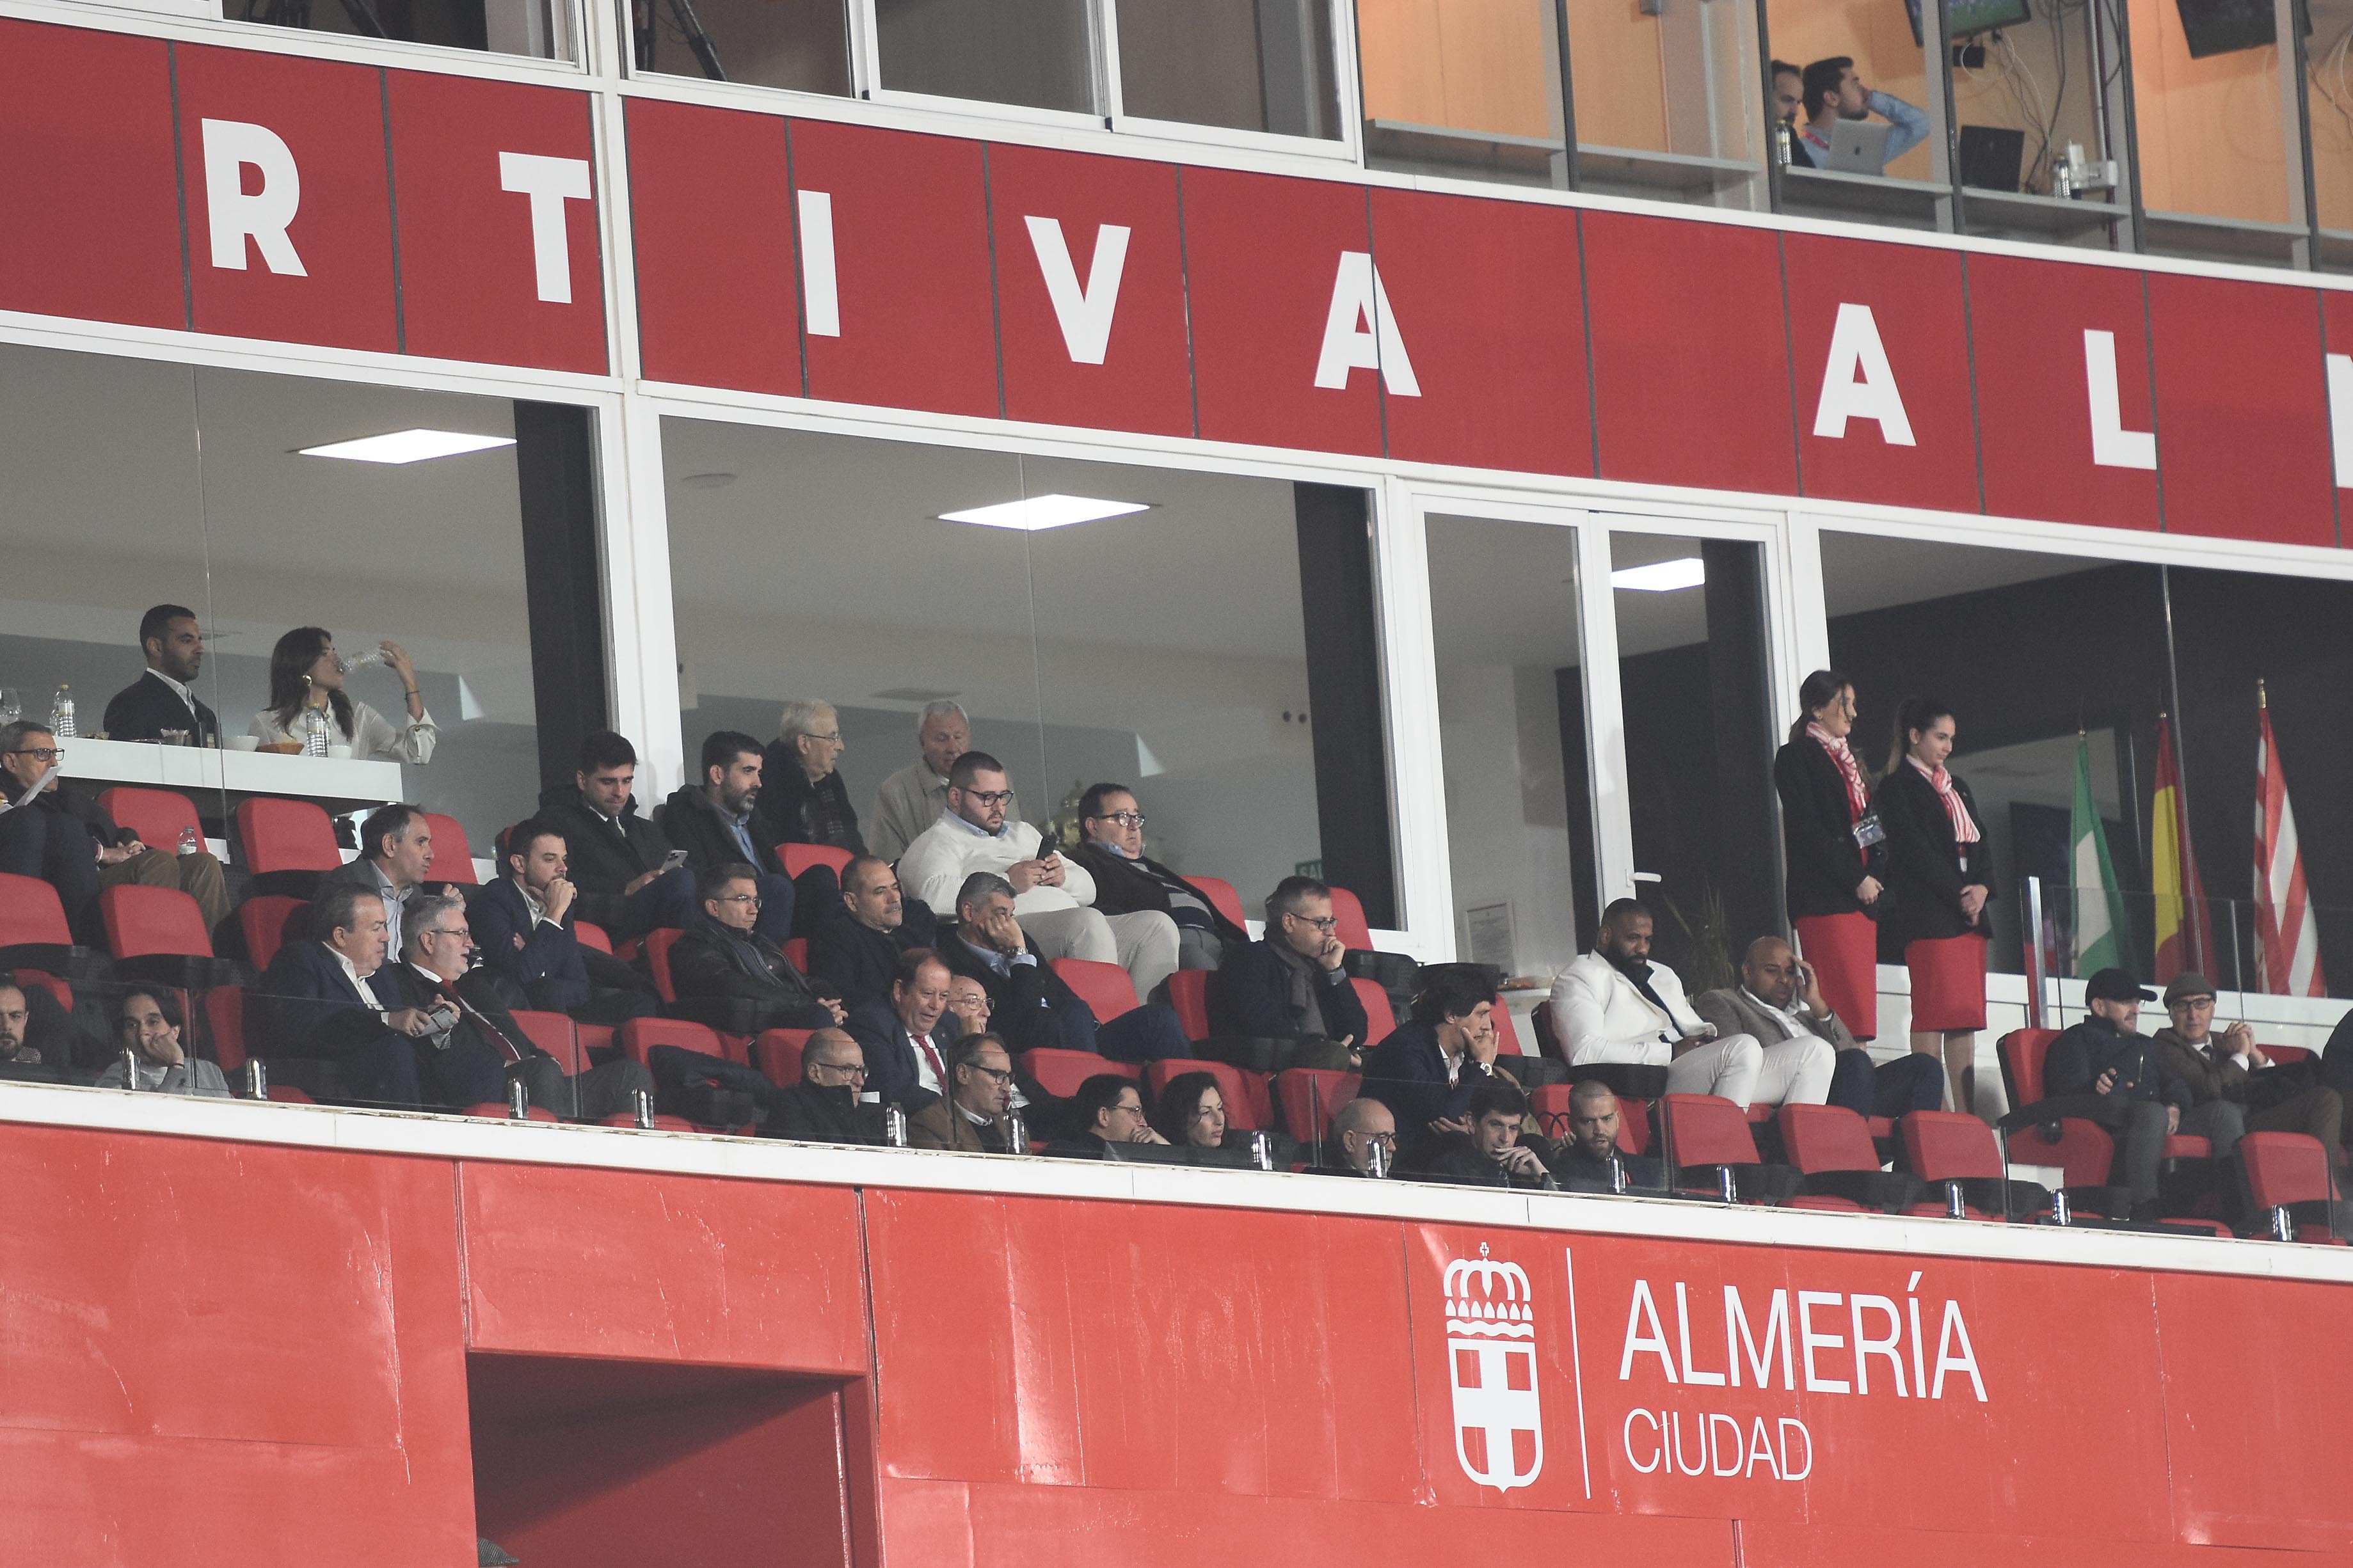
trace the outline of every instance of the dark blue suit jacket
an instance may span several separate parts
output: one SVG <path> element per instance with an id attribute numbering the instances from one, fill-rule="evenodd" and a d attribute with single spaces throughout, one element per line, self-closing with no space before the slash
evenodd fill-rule
<path id="1" fill-rule="evenodd" d="M 485 967 L 528 994 L 533 984 L 544 980 L 554 982 L 554 1002 L 565 1011 L 586 1004 L 592 988 L 574 929 L 575 910 L 568 910 L 560 928 L 534 920 L 522 891 L 511 877 L 501 877 L 481 889 L 469 908 L 469 920 Z"/>
<path id="2" fill-rule="evenodd" d="M 1490 1074 L 1466 1057 L 1455 1084 L 1449 1086 L 1443 1055 L 1437 1043 L 1433 1025 L 1410 1023 L 1402 1026 L 1362 1057 L 1362 1095 L 1388 1105 L 1397 1121 L 1401 1142 L 1409 1148 L 1429 1142 L 1428 1122 L 1466 1116 L 1472 1092 Z"/>
<path id="3" fill-rule="evenodd" d="M 371 1047 L 408 1043 L 385 1025 L 382 1015 L 365 1004 L 329 947 L 319 941 L 289 942 L 280 948 L 249 999 L 260 1025 L 258 1054 L 343 1060 Z M 389 1010 L 406 1006 L 386 969 L 381 969 L 365 983 L 379 1002 Z"/>
<path id="4" fill-rule="evenodd" d="M 866 1091 L 877 1094 L 884 1104 L 896 1103 L 912 1114 L 938 1097 L 921 1088 L 913 1047 L 903 1025 L 885 1003 L 870 1003 L 849 1013 L 845 1026 L 861 1047 L 867 1066 Z M 935 1026 L 932 1040 L 944 1064 L 950 1049 Z"/>

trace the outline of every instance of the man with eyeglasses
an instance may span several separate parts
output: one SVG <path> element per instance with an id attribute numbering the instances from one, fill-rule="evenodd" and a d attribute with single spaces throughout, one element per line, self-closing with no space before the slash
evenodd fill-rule
<path id="1" fill-rule="evenodd" d="M 884 1142 L 881 1106 L 860 1103 L 867 1076 L 865 1058 L 859 1043 L 843 1028 L 828 1027 L 816 1030 L 805 1043 L 799 1081 L 781 1090 L 765 1128 L 767 1135 L 801 1142 L 879 1145 Z"/>
<path id="2" fill-rule="evenodd" d="M 954 1087 L 951 1098 L 933 1102 L 909 1118 L 909 1142 L 915 1147 L 973 1152 L 1002 1153 L 1010 1151 L 1007 1113 L 1011 1102 L 1015 1076 L 1011 1059 L 1002 1041 L 986 1033 L 966 1037 L 950 1054 L 948 1069 Z"/>
<path id="3" fill-rule="evenodd" d="M 0 817 L 0 872 L 37 878 L 53 886 L 78 941 L 98 946 L 105 942 L 97 900 L 102 888 L 129 884 L 174 889 L 195 899 L 208 931 L 226 920 L 229 908 L 221 862 L 202 848 L 185 854 L 145 845 L 132 830 L 119 827 L 100 805 L 62 784 L 66 751 L 45 725 L 21 721 L 0 727 L 0 793 L 9 807 Z M 54 767 L 60 775 L 37 795 L 26 796 Z"/>
<path id="4" fill-rule="evenodd" d="M 1166 1146 L 1167 1141 L 1150 1127 L 1140 1090 L 1136 1081 L 1116 1074 L 1099 1074 L 1083 1080 L 1074 1099 L 1079 1146 L 1090 1152 L 1100 1152 L 1105 1145 L 1116 1143 L 1147 1143 Z"/>
<path id="5" fill-rule="evenodd" d="M 769 842 L 822 845 L 844 849 L 857 857 L 869 851 L 837 763 L 847 748 L 837 711 L 822 700 L 797 699 L 786 703 L 780 715 L 778 739 L 766 748 L 763 761 L 763 787 L 756 808 Z"/>
<path id="6" fill-rule="evenodd" d="M 1220 913 L 1205 892 L 1144 852 L 1145 817 L 1133 791 L 1122 784 L 1098 782 L 1084 793 L 1078 806 L 1081 843 L 1071 848 L 1070 858 L 1093 876 L 1096 892 L 1094 907 L 1107 916 L 1138 913 L 1166 914 L 1176 928 L 1179 969 L 1216 969 L 1229 944 L 1238 948 L 1250 941 L 1247 932 Z"/>
<path id="7" fill-rule="evenodd" d="M 1385 1149 L 1393 1170 L 1398 1150 L 1398 1135 L 1394 1115 L 1389 1107 L 1377 1099 L 1359 1098 L 1344 1104 L 1335 1115 L 1324 1143 L 1327 1163 L 1316 1167 L 1314 1173 L 1352 1177 L 1366 1177 L 1374 1147 Z"/>
<path id="8" fill-rule="evenodd" d="M 2305 1133 L 2334 1151 L 2344 1131 L 2343 1103 L 2337 1089 L 2314 1084 L 2307 1070 L 2278 1068 L 2253 1038 L 2253 1028 L 2242 1019 L 2214 1029 L 2216 989 L 2202 974 L 2184 971 L 2167 984 L 2162 999 L 2171 1023 L 2154 1036 L 2162 1066 L 2187 1085 L 2193 1106 L 2182 1118 L 2182 1131 L 2209 1136 L 2218 1160 L 2247 1131 L 2288 1131 Z"/>
<path id="9" fill-rule="evenodd" d="M 839 1000 L 827 996 L 797 969 L 777 945 L 757 929 L 762 900 L 760 874 L 749 864 L 723 863 L 703 885 L 702 920 L 675 942 L 669 958 L 672 986 L 681 1003 L 702 999 L 735 999 L 754 1004 L 744 1027 L 728 1029 L 733 1033 L 752 1033 L 769 1028 L 818 1028 L 841 1024 L 846 1014 Z"/>
<path id="10" fill-rule="evenodd" d="M 1097 888 L 1087 868 L 1043 846 L 1038 828 L 1008 816 L 1012 793 L 1003 764 L 986 752 L 965 752 L 952 768 L 945 805 L 935 822 L 910 845 L 897 865 L 902 885 L 942 918 L 955 918 L 959 893 L 969 877 L 985 872 L 1003 878 L 1014 890 L 1014 910 L 1045 958 L 1071 958 L 1116 963 L 1127 970 L 1138 997 L 1149 997 L 1177 964 L 1176 924 L 1163 912 L 1139 912 L 1107 916 L 1093 907 Z"/>
<path id="11" fill-rule="evenodd" d="M 1296 875 L 1282 879 L 1267 900 L 1264 935 L 1260 942 L 1231 950 L 1208 981 L 1207 1002 L 1214 1033 L 1278 1039 L 1329 1039 L 1363 1048 L 1370 1045 L 1366 1010 L 1344 970 L 1345 949 L 1337 937 L 1330 888 L 1320 880 Z"/>

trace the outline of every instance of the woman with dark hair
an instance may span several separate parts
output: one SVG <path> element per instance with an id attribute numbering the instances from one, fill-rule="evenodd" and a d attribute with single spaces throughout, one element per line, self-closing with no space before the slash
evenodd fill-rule
<path id="1" fill-rule="evenodd" d="M 1774 762 L 1774 781 L 1780 803 L 1786 868 L 1786 906 L 1804 957 L 1813 967 L 1831 1009 L 1860 1042 L 1876 1034 L 1876 920 L 1882 912 L 1887 862 L 1883 831 L 1872 809 L 1869 783 L 1848 741 L 1857 715 L 1852 681 L 1837 670 L 1818 670 L 1807 676 L 1799 689 L 1800 712 Z"/>
<path id="2" fill-rule="evenodd" d="M 1956 728 L 1948 707 L 1934 699 L 1909 697 L 1898 708 L 1888 766 L 1873 800 L 1891 850 L 1891 909 L 1880 930 L 1882 947 L 1892 956 L 1900 954 L 1911 975 L 1911 1049 L 1942 1059 L 1954 1109 L 1972 1110 L 1976 1035 L 1986 1024 L 1987 905 L 1991 897 L 1991 858 L 1968 784 L 1946 768 Z"/>
<path id="3" fill-rule="evenodd" d="M 1227 1126 L 1227 1110 L 1216 1076 L 1207 1071 L 1194 1071 L 1173 1077 L 1163 1089 L 1151 1119 L 1152 1127 L 1173 1146 L 1219 1147 Z"/>
<path id="4" fill-rule="evenodd" d="M 344 690 L 346 671 L 329 632 L 312 626 L 289 630 L 274 646 L 270 660 L 269 705 L 252 718 L 248 730 L 267 746 L 304 742 L 307 710 L 318 710 L 326 722 L 329 744 L 350 744 L 353 757 L 424 764 L 429 762 L 438 742 L 438 730 L 423 704 L 413 664 L 402 647 L 387 639 L 379 645 L 383 662 L 400 679 L 405 691 L 406 724 L 398 728 L 365 702 L 353 700 Z"/>

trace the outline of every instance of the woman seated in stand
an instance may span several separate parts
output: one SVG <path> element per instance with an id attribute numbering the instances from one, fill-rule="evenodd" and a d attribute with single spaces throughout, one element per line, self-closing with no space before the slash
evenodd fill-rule
<path id="1" fill-rule="evenodd" d="M 1203 1070 L 1176 1075 L 1166 1086 L 1151 1117 L 1151 1125 L 1171 1146 L 1220 1147 L 1227 1126 L 1227 1109 L 1215 1075 Z"/>
<path id="2" fill-rule="evenodd" d="M 277 640 L 270 660 L 269 706 L 251 719 L 248 731 L 269 748 L 301 747 L 311 726 L 306 715 L 315 710 L 326 723 L 327 744 L 351 746 L 353 758 L 424 764 L 429 762 L 438 742 L 438 730 L 423 704 L 413 663 L 403 648 L 388 640 L 379 644 L 381 661 L 399 680 L 404 691 L 405 723 L 396 725 L 366 703 L 352 699 L 344 690 L 347 670 L 327 630 L 309 626 L 291 630 Z"/>

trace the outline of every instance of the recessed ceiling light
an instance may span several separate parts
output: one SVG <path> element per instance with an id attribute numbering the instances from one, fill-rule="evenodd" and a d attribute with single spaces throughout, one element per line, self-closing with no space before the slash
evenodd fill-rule
<path id="1" fill-rule="evenodd" d="M 737 482 L 738 476 L 733 472 L 715 471 L 685 475 L 678 482 L 683 488 L 701 490 L 713 490 L 727 488 Z"/>
<path id="2" fill-rule="evenodd" d="M 515 438 L 418 428 L 299 449 L 301 455 L 389 464 L 400 464 L 514 446 Z"/>
<path id="3" fill-rule="evenodd" d="M 1613 589 L 1663 593 L 1700 586 L 1704 583 L 1704 566 L 1701 557 L 1686 557 L 1612 571 L 1610 579 Z"/>
<path id="4" fill-rule="evenodd" d="M 1034 531 L 1092 521 L 1146 510 L 1148 505 L 1054 493 L 939 514 L 942 521 Z"/>

